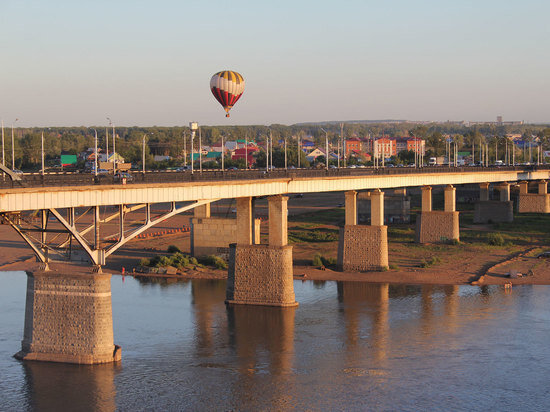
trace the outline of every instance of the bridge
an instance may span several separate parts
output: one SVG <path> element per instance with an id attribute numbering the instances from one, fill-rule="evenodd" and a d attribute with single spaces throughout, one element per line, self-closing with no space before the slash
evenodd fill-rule
<path id="1" fill-rule="evenodd" d="M 384 224 L 384 189 L 422 187 L 422 209 L 417 219 L 417 243 L 445 242 L 459 239 L 458 212 L 455 207 L 456 185 L 480 184 L 479 219 L 497 216 L 509 216 L 513 206 L 510 200 L 510 184 L 520 184 L 519 212 L 550 212 L 550 201 L 545 181 L 550 177 L 549 166 L 515 166 L 517 167 L 461 168 L 430 167 L 415 169 L 410 168 L 248 171 L 183 173 L 149 172 L 136 175 L 133 182 L 115 182 L 112 176 L 97 176 L 83 174 L 25 175 L 19 180 L 4 179 L 0 184 L 0 215 L 30 246 L 41 264 L 39 270 L 28 271 L 27 306 L 22 350 L 16 356 L 23 359 L 78 363 L 102 363 L 120 360 L 120 350 L 114 345 L 110 293 L 110 275 L 100 272 L 107 258 L 126 243 L 161 221 L 186 211 L 195 210 L 192 249 L 200 249 L 202 226 L 211 220 L 209 204 L 221 199 L 237 199 L 236 218 L 226 225 L 229 229 L 214 229 L 210 237 L 230 239 L 228 279 L 226 296 L 228 304 L 296 306 L 293 284 L 292 247 L 287 244 L 287 193 L 345 192 L 345 225 L 341 228 L 338 249 L 338 267 L 344 270 L 358 271 L 379 270 L 388 266 L 387 228 Z M 52 271 L 49 264 L 56 260 L 66 261 L 75 255 L 72 242 L 76 243 L 94 269 L 71 274 L 74 269 Z M 268 197 L 269 231 L 267 244 L 260 244 L 253 203 L 256 197 Z M 366 190 L 371 204 L 371 225 L 357 225 L 357 192 Z M 445 200 L 444 211 L 432 210 L 431 190 L 433 186 L 444 186 Z M 117 236 L 101 237 L 102 225 L 118 220 Z M 497 184 L 500 191 L 500 202 L 489 201 L 488 184 Z M 168 211 L 153 219 L 152 208 L 161 203 L 171 204 Z M 528 181 L 538 181 L 538 193 L 529 193 Z M 135 211 L 141 211 L 140 221 L 128 222 L 128 216 Z M 21 218 L 21 212 L 30 213 L 34 219 L 31 223 Z M 100 214 L 100 207 L 115 209 L 109 214 Z"/>

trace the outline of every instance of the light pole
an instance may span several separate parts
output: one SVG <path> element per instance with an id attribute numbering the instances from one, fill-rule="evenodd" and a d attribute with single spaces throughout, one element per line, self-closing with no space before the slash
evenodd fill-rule
<path id="1" fill-rule="evenodd" d="M 2 119 L 1 123 L 1 127 L 2 143 L 2 165 L 6 166 L 5 165 L 5 158 L 4 141 L 4 123 Z"/>
<path id="2" fill-rule="evenodd" d="M 325 131 L 325 140 L 326 152 L 325 157 L 326 169 L 328 172 L 329 165 L 328 167 L 329 161 L 329 155 L 328 150 L 329 152 L 328 137 L 328 131 L 327 131 L 321 127 L 321 129 L 324 133 Z"/>
<path id="3" fill-rule="evenodd" d="M 12 123 L 11 127 L 11 131 L 12 149 L 12 170 L 16 169 L 15 168 L 15 164 L 14 153 L 15 153 L 14 148 L 14 124 L 20 119 L 16 118 L 14 122 Z"/>
<path id="4" fill-rule="evenodd" d="M 108 122 L 109 120 L 109 125 L 112 126 L 112 131 L 113 151 L 113 176 L 116 172 L 116 145 L 115 126 L 113 122 L 112 122 L 110 118 L 107 117 Z"/>
<path id="5" fill-rule="evenodd" d="M 284 143 L 284 157 L 285 167 L 285 171 L 287 168 L 287 140 L 285 136 Z"/>
<path id="6" fill-rule="evenodd" d="M 191 172 L 193 175 L 194 171 L 194 162 L 193 143 L 196 132 L 198 129 L 198 123 L 196 122 L 191 122 L 190 121 L 189 126 L 191 130 L 191 156 L 190 160 L 191 164 Z"/>
<path id="7" fill-rule="evenodd" d="M 94 176 L 97 176 L 98 174 L 98 141 L 97 130 L 94 128 L 89 128 L 89 129 L 94 131 L 95 139 L 94 158 Z"/>
<path id="8" fill-rule="evenodd" d="M 199 172 L 202 173 L 202 140 L 201 127 L 199 127 L 199 165 Z"/>
<path id="9" fill-rule="evenodd" d="M 145 174 L 145 148 L 147 132 L 143 135 L 142 142 L 142 173 Z"/>

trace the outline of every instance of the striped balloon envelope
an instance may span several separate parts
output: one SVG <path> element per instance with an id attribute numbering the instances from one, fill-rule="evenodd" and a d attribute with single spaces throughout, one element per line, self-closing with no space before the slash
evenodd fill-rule
<path id="1" fill-rule="evenodd" d="M 226 112 L 226 117 L 229 117 L 229 111 L 238 100 L 244 92 L 245 82 L 242 76 L 237 72 L 226 70 L 217 73 L 213 75 L 210 81 L 210 87 L 214 96 L 224 108 Z"/>

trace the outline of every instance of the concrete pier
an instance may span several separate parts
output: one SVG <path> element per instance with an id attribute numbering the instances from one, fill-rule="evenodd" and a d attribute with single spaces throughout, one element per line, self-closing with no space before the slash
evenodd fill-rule
<path id="1" fill-rule="evenodd" d="M 524 181 L 519 183 L 520 191 L 518 199 L 518 213 L 550 213 L 550 194 L 547 193 L 547 180 L 542 180 L 538 182 L 538 193 L 528 193 L 528 182 Z"/>
<path id="2" fill-rule="evenodd" d="M 249 233 L 252 217 L 249 211 L 249 202 L 246 198 L 237 200 L 237 226 L 240 228 L 236 243 L 230 245 L 228 276 L 226 299 L 226 303 L 231 304 L 274 306 L 297 306 L 293 285 L 293 275 L 292 246 L 287 245 L 287 207 L 288 197 L 277 195 L 268 198 L 269 220 L 269 245 L 252 245 Z"/>
<path id="3" fill-rule="evenodd" d="M 388 267 L 388 253 L 387 226 L 384 225 L 384 193 L 378 189 L 370 192 L 371 210 L 371 225 L 357 225 L 357 209 L 356 204 L 357 192 L 353 191 L 346 192 L 345 196 L 346 202 L 346 215 L 345 226 L 340 229 L 338 249 L 338 254 L 337 265 L 340 271 L 378 271 Z"/>
<path id="4" fill-rule="evenodd" d="M 121 360 L 120 347 L 114 345 L 112 316 L 110 274 L 72 274 L 49 271 L 26 272 L 28 276 L 24 331 L 24 337 L 22 341 L 22 350 L 14 356 L 19 359 L 81 364 L 94 364 L 114 362 Z"/>
<path id="5" fill-rule="evenodd" d="M 498 186 L 499 192 L 499 200 L 489 200 L 488 183 L 482 184 L 480 186 L 480 199 L 485 199 L 475 203 L 474 208 L 474 215 L 473 222 L 481 224 L 490 223 L 508 223 L 513 222 L 513 202 L 510 201 L 510 183 L 504 182 Z"/>
<path id="6" fill-rule="evenodd" d="M 417 215 L 416 228 L 416 243 L 446 243 L 455 240 L 459 241 L 459 212 L 456 211 L 456 189 L 451 185 L 446 185 L 444 193 L 445 204 L 444 211 L 432 211 L 432 197 L 431 195 L 432 189 L 429 185 L 422 188 L 422 208 L 421 213 Z"/>
<path id="7" fill-rule="evenodd" d="M 238 227 L 237 219 L 231 218 L 211 217 L 210 210 L 210 203 L 194 208 L 194 216 L 191 220 L 190 251 L 192 256 L 197 256 L 216 255 L 228 259 L 229 255 L 229 245 L 234 242 L 238 236 L 250 236 L 251 244 L 260 244 L 260 219 L 252 219 L 249 230 L 243 232 Z M 253 216 L 253 202 L 251 197 L 237 199 L 237 203 L 243 199 L 248 199 L 249 204 L 247 213 Z M 237 204 L 237 211 L 244 210 L 242 205 Z"/>

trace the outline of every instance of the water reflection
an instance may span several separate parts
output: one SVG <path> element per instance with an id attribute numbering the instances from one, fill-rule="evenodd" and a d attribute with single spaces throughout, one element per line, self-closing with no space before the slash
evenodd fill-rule
<path id="1" fill-rule="evenodd" d="M 196 350 L 198 355 L 207 357 L 214 355 L 217 340 L 227 335 L 227 325 L 225 312 L 220 304 L 224 302 L 226 291 L 226 280 L 193 280 L 191 289 L 192 303 L 194 307 L 195 322 Z"/>
<path id="2" fill-rule="evenodd" d="M 22 363 L 25 381 L 25 395 L 31 410 L 48 411 L 76 410 L 81 411 L 116 411 L 116 391 L 114 382 L 115 376 L 121 369 L 120 364 L 108 364 L 88 366 L 69 365 L 46 362 L 38 362 L 28 361 Z"/>
<path id="3" fill-rule="evenodd" d="M 292 404 L 292 399 L 296 396 L 293 389 L 294 339 L 295 317 L 296 307 L 281 308 L 277 307 L 249 306 L 234 305 L 227 308 L 228 327 L 230 343 L 237 357 L 239 374 L 232 390 L 235 405 L 247 405 L 251 411 L 255 409 L 254 401 L 261 391 L 261 405 L 271 405 L 273 410 L 287 410 Z M 267 373 L 270 377 L 269 392 L 262 391 L 258 385 L 258 380 Z"/>

